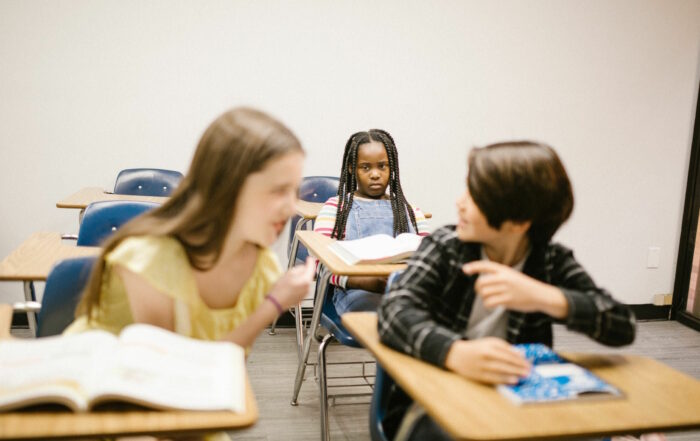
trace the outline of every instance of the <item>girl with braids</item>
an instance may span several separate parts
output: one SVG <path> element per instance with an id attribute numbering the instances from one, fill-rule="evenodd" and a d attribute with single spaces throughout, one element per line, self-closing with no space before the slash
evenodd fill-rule
<path id="1" fill-rule="evenodd" d="M 350 137 L 346 144 L 341 169 L 338 196 L 329 199 L 324 205 L 315 221 L 314 230 L 328 236 L 342 240 L 352 240 L 376 234 L 386 234 L 394 236 L 407 232 L 416 233 L 423 236 L 428 235 L 426 218 L 418 208 L 411 207 L 405 197 L 400 183 L 398 155 L 394 140 L 388 132 L 376 128 L 365 132 L 357 132 Z M 386 278 L 374 277 L 340 277 L 333 275 L 330 283 L 336 286 L 333 299 L 338 314 L 350 311 L 373 311 L 377 309 L 386 283 Z"/>
<path id="2" fill-rule="evenodd" d="M 65 332 L 74 333 L 93 328 L 99 328 L 115 333 L 133 322 L 147 323 L 194 338 L 206 340 L 227 340 L 249 349 L 259 333 L 280 313 L 303 299 L 313 278 L 314 268 L 312 260 L 282 276 L 276 256 L 269 248 L 282 231 L 289 217 L 294 214 L 298 188 L 301 181 L 304 152 L 296 136 L 280 122 L 261 112 L 247 108 L 237 108 L 220 115 L 204 132 L 194 155 L 189 171 L 171 197 L 160 207 L 132 220 L 117 231 L 104 245 L 77 310 L 78 317 Z"/>

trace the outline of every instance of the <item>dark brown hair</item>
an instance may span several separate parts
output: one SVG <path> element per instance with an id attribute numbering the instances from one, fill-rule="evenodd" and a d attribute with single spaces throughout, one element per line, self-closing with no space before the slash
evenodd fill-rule
<path id="1" fill-rule="evenodd" d="M 493 144 L 480 148 L 475 148 L 469 153 L 467 185 L 472 198 L 484 215 L 492 228 L 499 228 L 505 220 L 525 222 L 532 221 L 528 234 L 533 245 L 547 243 L 558 229 L 568 218 L 573 210 L 574 200 L 571 184 L 564 166 L 555 151 L 547 145 L 528 141 L 511 141 Z"/>
<path id="2" fill-rule="evenodd" d="M 418 230 L 413 210 L 404 196 L 400 181 L 398 155 L 397 149 L 394 140 L 388 132 L 378 129 L 372 129 L 366 132 L 355 132 L 348 140 L 345 147 L 341 169 L 338 192 L 338 214 L 331 234 L 332 238 L 344 238 L 347 220 L 354 200 L 354 193 L 357 189 L 357 166 L 358 150 L 361 145 L 369 143 L 373 141 L 382 143 L 386 151 L 389 164 L 389 185 L 390 198 L 393 214 L 393 236 L 409 231 L 408 222 L 410 222 L 417 234 Z"/>
<path id="3" fill-rule="evenodd" d="M 291 152 L 304 153 L 300 143 L 292 132 L 280 122 L 264 113 L 250 108 L 235 108 L 224 113 L 214 120 L 202 135 L 193 158 L 188 172 L 168 200 L 160 207 L 134 219 L 123 226 L 107 241 L 99 258 L 95 264 L 89 281 L 77 310 L 78 314 L 87 313 L 89 320 L 99 306 L 102 277 L 105 264 L 105 256 L 127 237 L 143 235 L 172 236 L 182 244 L 193 267 L 202 270 L 213 267 L 220 256 L 225 238 L 235 215 L 237 200 L 245 179 L 251 174 L 262 170 L 268 162 Z"/>

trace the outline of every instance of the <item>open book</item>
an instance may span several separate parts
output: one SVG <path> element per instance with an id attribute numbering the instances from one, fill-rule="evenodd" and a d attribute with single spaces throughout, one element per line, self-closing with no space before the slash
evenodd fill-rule
<path id="1" fill-rule="evenodd" d="M 412 233 L 402 233 L 395 237 L 384 234 L 378 234 L 355 240 L 343 241 L 336 241 L 328 247 L 342 260 L 348 264 L 373 264 L 399 262 L 411 256 L 417 249 L 423 237 Z"/>
<path id="2" fill-rule="evenodd" d="M 533 366 L 530 375 L 515 385 L 499 385 L 498 390 L 516 404 L 523 404 L 547 402 L 565 400 L 574 400 L 592 398 L 607 398 L 623 396 L 619 390 L 598 377 L 588 370 L 564 359 L 543 344 L 525 344 L 514 346 L 523 353 Z"/>
<path id="3" fill-rule="evenodd" d="M 203 341 L 187 338 L 150 325 L 134 324 L 125 328 L 118 337 L 99 329 L 73 335 L 49 337 L 32 340 L 24 339 L 0 340 L 0 411 L 38 404 L 59 404 L 80 412 L 90 410 L 97 404 L 119 401 L 160 409 L 195 410 L 207 411 L 218 410 L 245 412 L 245 370 L 244 349 L 232 343 Z"/>

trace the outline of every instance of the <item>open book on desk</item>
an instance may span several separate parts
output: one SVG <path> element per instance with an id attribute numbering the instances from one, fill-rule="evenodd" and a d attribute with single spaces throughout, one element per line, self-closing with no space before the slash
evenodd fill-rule
<path id="1" fill-rule="evenodd" d="M 576 400 L 594 398 L 610 398 L 623 396 L 619 390 L 598 377 L 587 369 L 564 359 L 544 344 L 524 344 L 515 346 L 532 364 L 531 374 L 514 385 L 498 385 L 498 391 L 517 404 L 539 403 L 566 400 Z"/>
<path id="2" fill-rule="evenodd" d="M 61 404 L 77 412 L 87 411 L 99 404 L 110 402 L 126 402 L 158 409 L 245 412 L 245 370 L 244 349 L 232 343 L 195 340 L 150 325 L 134 324 L 125 328 L 118 337 L 99 329 L 73 335 L 30 339 L 0 340 L 0 411 L 40 404 Z"/>
<path id="3" fill-rule="evenodd" d="M 395 237 L 384 234 L 371 235 L 360 239 L 345 241 L 337 241 L 332 243 L 329 247 L 338 257 L 346 263 L 351 265 L 358 264 L 370 264 L 393 263 L 404 260 L 411 256 L 417 249 L 423 237 L 416 234 L 410 233 L 402 233 Z"/>

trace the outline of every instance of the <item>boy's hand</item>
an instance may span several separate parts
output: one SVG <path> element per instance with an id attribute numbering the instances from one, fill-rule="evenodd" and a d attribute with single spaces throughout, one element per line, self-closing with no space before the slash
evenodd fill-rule
<path id="1" fill-rule="evenodd" d="M 488 337 L 472 340 L 459 340 L 453 343 L 448 352 L 445 363 L 448 369 L 464 377 L 477 381 L 490 384 L 516 384 L 518 379 L 529 374 L 531 366 L 522 354 L 505 341 L 495 337 Z"/>
<path id="2" fill-rule="evenodd" d="M 308 257 L 304 266 L 300 265 L 293 268 L 286 272 L 277 282 L 273 287 L 269 294 L 271 295 L 279 302 L 283 309 L 288 309 L 299 303 L 307 294 L 313 281 L 315 273 L 315 263 L 313 259 Z"/>
<path id="3" fill-rule="evenodd" d="M 480 274 L 474 286 L 476 293 L 481 296 L 485 307 L 492 308 L 503 306 L 508 309 L 524 312 L 542 312 L 556 318 L 563 319 L 568 315 L 568 303 L 562 292 L 557 287 L 543 283 L 505 265 L 489 261 L 482 260 L 468 263 L 462 266 L 466 275 Z"/>

